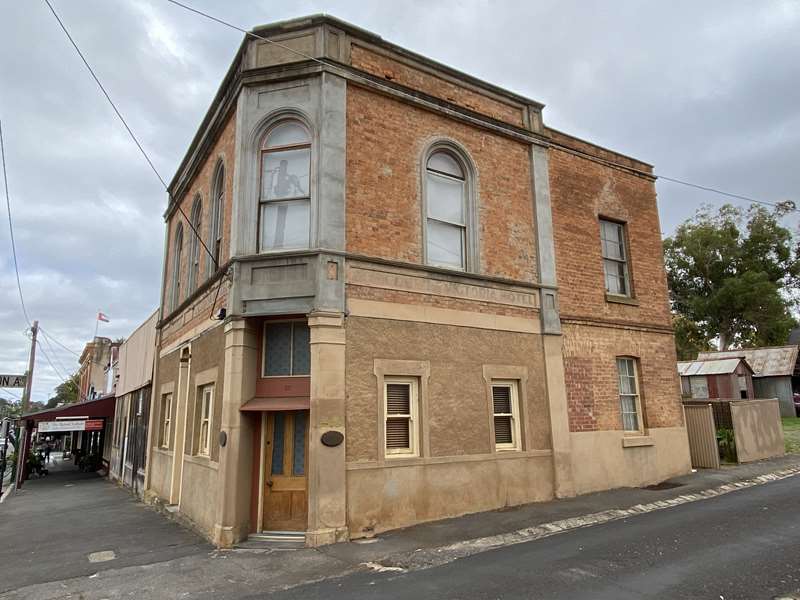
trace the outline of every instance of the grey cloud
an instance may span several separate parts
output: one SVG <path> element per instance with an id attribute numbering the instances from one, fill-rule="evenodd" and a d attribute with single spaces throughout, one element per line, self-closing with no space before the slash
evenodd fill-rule
<path id="1" fill-rule="evenodd" d="M 544 117 L 550 125 L 653 163 L 659 172 L 767 200 L 799 199 L 800 171 L 796 165 L 800 135 L 800 5 L 791 1 L 771 3 L 595 1 L 511 1 L 300 2 L 188 0 L 192 5 L 244 27 L 324 11 L 375 32 L 400 45 L 547 104 Z M 126 336 L 157 304 L 161 270 L 165 193 L 122 129 L 44 5 L 37 2 L 7 3 L 0 26 L 0 118 L 3 122 L 23 284 L 29 311 L 55 337 L 78 352 L 92 335 L 96 310 L 101 307 L 113 320 L 100 331 L 112 337 Z M 166 180 L 171 178 L 238 47 L 242 34 L 200 18 L 163 0 L 53 0 L 57 9 Z M 7 229 L 3 223 L 0 242 L 0 370 L 24 370 L 27 348 L 10 257 Z M 726 199 L 660 181 L 657 185 L 663 232 L 668 233 L 703 202 L 722 203 Z M 33 399 L 45 400 L 59 378 L 45 360 L 39 362 Z M 76 368 L 76 357 L 58 347 L 45 347 L 59 370 Z"/>

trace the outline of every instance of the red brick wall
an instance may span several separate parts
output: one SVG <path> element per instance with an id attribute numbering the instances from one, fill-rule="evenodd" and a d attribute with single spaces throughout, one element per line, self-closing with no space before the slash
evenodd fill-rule
<path id="1" fill-rule="evenodd" d="M 672 335 L 630 329 L 571 324 L 564 324 L 564 360 L 570 428 L 572 432 L 622 429 L 616 361 L 617 356 L 630 356 L 638 359 L 638 373 L 645 425 L 649 428 L 682 426 L 683 422 L 679 382 L 676 369 L 676 354 Z"/>
<path id="2" fill-rule="evenodd" d="M 230 287 L 224 278 L 221 284 L 217 282 L 199 296 L 189 305 L 172 318 L 162 329 L 161 349 L 168 346 L 185 336 L 188 332 L 213 326 L 219 321 L 212 321 L 211 316 L 227 305 L 227 299 Z"/>
<path id="3" fill-rule="evenodd" d="M 667 327 L 671 326 L 659 220 L 653 181 L 555 148 L 550 153 L 550 184 L 561 316 L 577 316 L 645 323 Z M 606 302 L 599 222 L 600 216 L 626 222 L 627 226 L 629 263 L 635 297 L 640 306 L 631 306 Z"/>
<path id="4" fill-rule="evenodd" d="M 422 153 L 432 140 L 440 136 L 454 140 L 467 150 L 475 164 L 478 196 L 480 240 L 480 273 L 529 282 L 536 280 L 536 258 L 529 151 L 527 145 L 490 133 L 381 95 L 350 85 L 347 96 L 347 250 L 356 253 L 419 264 L 423 261 L 421 181 Z"/>
<path id="5" fill-rule="evenodd" d="M 520 127 L 524 126 L 523 108 L 499 100 L 449 81 L 445 78 L 434 75 L 354 44 L 351 50 L 351 64 L 355 67 L 377 76 L 429 94 L 465 108 Z"/>
<path id="6" fill-rule="evenodd" d="M 639 360 L 640 388 L 646 427 L 668 427 L 682 425 L 679 381 L 676 369 L 676 354 L 672 334 L 655 191 L 652 180 L 554 148 L 550 153 L 550 182 L 560 306 L 564 327 L 564 359 L 569 419 L 572 432 L 622 429 L 616 362 L 617 356 L 632 356 Z M 629 264 L 637 306 L 606 302 L 599 224 L 600 216 L 622 221 L 627 224 Z"/>
<path id="7" fill-rule="evenodd" d="M 191 212 L 195 197 L 199 193 L 202 200 L 201 240 L 213 251 L 209 241 L 212 216 L 212 206 L 211 197 L 216 167 L 221 158 L 225 167 L 223 237 L 219 263 L 223 264 L 229 259 L 230 227 L 232 215 L 233 176 L 235 149 L 235 112 L 231 112 L 216 141 L 179 202 L 187 217 L 191 219 Z M 183 227 L 183 248 L 180 268 L 181 298 L 185 300 L 187 292 L 190 245 L 192 232 L 185 218 L 176 210 L 171 216 L 167 224 L 169 234 L 167 259 L 167 275 L 165 288 L 163 292 L 163 303 L 166 308 L 165 315 L 169 314 L 174 254 L 173 244 L 177 227 L 180 222 Z M 200 274 L 198 278 L 198 285 L 206 280 L 207 266 L 210 256 L 200 245 Z"/>

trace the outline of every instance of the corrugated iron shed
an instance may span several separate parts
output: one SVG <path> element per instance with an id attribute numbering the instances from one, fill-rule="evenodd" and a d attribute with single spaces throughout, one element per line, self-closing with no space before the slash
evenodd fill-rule
<path id="1" fill-rule="evenodd" d="M 727 358 L 678 362 L 678 369 L 679 375 L 684 376 L 717 375 L 728 374 L 734 373 L 740 362 L 743 360 L 741 356 L 740 357 Z"/>
<path id="2" fill-rule="evenodd" d="M 799 346 L 795 345 L 785 346 L 743 349 L 720 352 L 705 352 L 698 355 L 698 361 L 714 359 L 720 359 L 744 356 L 754 372 L 753 377 L 767 377 L 792 376 L 797 363 Z"/>

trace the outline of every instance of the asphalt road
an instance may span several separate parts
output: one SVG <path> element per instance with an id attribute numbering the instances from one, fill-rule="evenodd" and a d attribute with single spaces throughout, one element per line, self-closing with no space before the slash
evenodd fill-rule
<path id="1" fill-rule="evenodd" d="M 45 478 L 27 481 L 21 490 L 0 505 L 0 593 L 39 583 L 59 581 L 89 575 L 108 569 L 118 569 L 125 566 L 150 564 L 196 554 L 206 554 L 212 549 L 206 543 L 138 502 L 132 495 L 92 473 L 78 473 L 71 464 L 56 460 L 50 467 L 52 473 Z"/>
<path id="2" fill-rule="evenodd" d="M 269 598 L 313 600 L 335 598 L 352 600 L 380 598 L 447 599 L 562 599 L 621 600 L 651 598 L 668 599 L 756 600 L 800 596 L 800 476 L 785 480 L 628 519 L 566 533 L 542 540 L 500 548 L 433 568 L 399 574 L 364 572 L 289 589 Z"/>

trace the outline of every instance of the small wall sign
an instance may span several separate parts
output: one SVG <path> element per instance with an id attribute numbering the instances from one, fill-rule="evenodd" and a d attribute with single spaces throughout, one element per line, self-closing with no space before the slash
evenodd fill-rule
<path id="1" fill-rule="evenodd" d="M 220 447 L 225 447 L 227 442 L 227 434 L 224 430 L 219 433 L 219 443 Z"/>
<path id="2" fill-rule="evenodd" d="M 344 436 L 341 432 L 332 430 L 326 432 L 322 434 L 321 439 L 322 444 L 329 447 L 335 447 L 341 444 L 344 440 Z"/>

